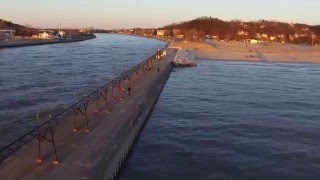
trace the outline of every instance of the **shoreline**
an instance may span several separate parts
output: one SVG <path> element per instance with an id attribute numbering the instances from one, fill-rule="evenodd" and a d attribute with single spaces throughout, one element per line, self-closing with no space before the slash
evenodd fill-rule
<path id="1" fill-rule="evenodd" d="M 305 46 L 301 45 L 293 44 L 269 43 L 265 44 L 252 44 L 241 42 L 236 41 L 230 42 L 213 41 L 194 42 L 183 40 L 176 41 L 176 40 L 169 39 L 156 36 L 143 36 L 135 34 L 123 33 L 127 35 L 148 38 L 154 39 L 165 42 L 169 43 L 169 47 L 174 48 L 181 48 L 189 50 L 194 54 L 196 60 L 228 61 L 256 62 L 266 62 L 289 63 L 303 63 L 320 64 L 320 47 Z M 119 34 L 118 32 L 113 34 Z"/>
<path id="2" fill-rule="evenodd" d="M 288 64 L 297 64 L 295 65 L 304 64 L 312 64 L 316 65 L 320 64 L 320 62 L 304 61 L 294 61 L 296 62 L 288 61 L 274 61 L 270 60 L 266 61 L 254 61 L 246 59 L 236 60 L 238 59 L 220 59 L 216 58 L 212 59 L 204 58 L 200 58 L 196 55 L 195 54 L 195 59 L 201 61 L 212 61 L 223 62 L 227 62 L 242 63 L 271 63 Z"/>
<path id="3" fill-rule="evenodd" d="M 266 45 L 255 45 L 246 43 L 238 42 L 198 42 L 182 41 L 180 42 L 174 41 L 170 43 L 171 47 L 188 49 L 194 53 L 197 60 L 239 61 L 254 62 L 268 62 L 291 63 L 307 63 L 320 64 L 320 47 L 303 46 L 301 45 L 288 44 L 270 43 Z"/>
<path id="4" fill-rule="evenodd" d="M 143 36 L 135 34 L 125 33 L 120 33 L 110 32 L 112 33 L 108 33 L 110 34 L 125 35 L 137 37 L 147 38 L 149 39 L 153 39 L 167 43 L 170 43 L 172 40 L 164 38 L 162 38 L 158 36 Z"/>
<path id="5" fill-rule="evenodd" d="M 81 178 L 90 179 L 114 179 L 118 174 L 130 152 L 143 127 L 147 120 L 164 87 L 172 69 L 172 65 L 171 61 L 175 55 L 174 50 L 166 56 L 163 56 L 163 51 L 168 47 L 165 47 L 145 60 L 111 80 L 91 93 L 51 118 L 42 122 L 37 126 L 26 134 L 22 136 L 12 143 L 0 149 L 0 179 L 18 179 L 22 178 L 31 179 L 42 179 L 49 176 L 52 179 L 77 179 Z M 133 89 L 132 94 L 129 88 Z M 121 84 L 121 88 L 117 89 Z"/>
<path id="6" fill-rule="evenodd" d="M 11 48 L 23 47 L 32 46 L 46 45 L 53 44 L 69 43 L 76 42 L 84 41 L 94 39 L 97 37 L 95 36 L 83 36 L 83 37 L 75 39 L 61 40 L 32 40 L 16 41 L 8 42 L 4 44 L 0 44 L 0 49 Z"/>

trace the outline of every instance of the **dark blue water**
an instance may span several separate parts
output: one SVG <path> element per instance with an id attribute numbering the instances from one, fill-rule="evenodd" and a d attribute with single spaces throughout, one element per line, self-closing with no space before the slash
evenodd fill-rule
<path id="1" fill-rule="evenodd" d="M 7 49 L 0 49 L 0 148 L 17 137 L 30 128 L 33 124 L 37 122 L 36 114 L 40 113 L 40 119 L 46 119 L 50 114 L 54 115 L 55 113 L 71 104 L 85 94 L 93 90 L 105 82 L 119 74 L 124 70 L 129 68 L 145 59 L 159 48 L 163 47 L 164 43 L 156 40 L 122 35 L 102 34 L 98 34 L 96 39 L 74 43 L 59 44 Z"/>
<path id="2" fill-rule="evenodd" d="M 209 61 L 198 61 L 198 68 L 180 69 L 174 70 L 156 106 L 152 115 L 138 141 L 120 179 L 252 179 L 320 179 L 320 64 L 291 64 Z"/>
<path id="3" fill-rule="evenodd" d="M 198 61 L 198 68 L 178 69 L 174 70 L 158 102 L 152 115 L 138 141 L 120 179 L 320 179 L 320 64 L 295 64 L 205 61 Z M 12 140 L 32 126 L 36 121 L 36 114 L 40 112 L 40 118 L 45 119 L 49 114 L 53 114 L 118 74 L 144 59 L 158 48 L 162 47 L 164 43 L 150 39 L 110 34 L 108 35 L 98 35 L 98 39 L 76 43 L 50 45 L 0 50 L 0 147 Z"/>

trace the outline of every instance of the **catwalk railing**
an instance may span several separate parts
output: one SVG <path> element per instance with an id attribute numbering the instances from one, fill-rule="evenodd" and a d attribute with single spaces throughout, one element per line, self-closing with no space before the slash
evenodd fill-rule
<path id="1" fill-rule="evenodd" d="M 84 96 L 82 99 L 68 107 L 62 111 L 51 118 L 39 124 L 25 134 L 20 137 L 11 143 L 0 149 L 0 163 L 27 143 L 36 138 L 38 142 L 38 157 L 37 162 L 42 164 L 41 146 L 41 142 L 45 141 L 52 144 L 54 155 L 54 159 L 53 164 L 59 164 L 56 148 L 55 141 L 55 135 L 58 124 L 62 120 L 68 116 L 73 114 L 74 118 L 73 119 L 73 131 L 76 132 L 78 131 L 77 123 L 77 116 L 83 116 L 86 122 L 86 131 L 90 132 L 88 116 L 88 109 L 89 103 L 95 102 L 97 108 L 97 112 L 101 98 L 105 101 L 106 113 L 109 113 L 108 104 L 109 100 L 108 94 L 111 91 L 112 98 L 114 98 L 114 88 L 119 90 L 120 99 L 123 99 L 125 94 L 125 90 L 121 85 L 127 80 L 131 83 L 133 76 L 137 77 L 142 76 L 147 72 L 149 67 L 163 56 L 164 51 L 168 45 L 166 45 L 163 49 L 159 50 L 153 55 L 148 58 L 144 61 L 138 64 L 132 68 L 121 74 L 117 77 L 94 91 L 88 95 Z"/>
<path id="2" fill-rule="evenodd" d="M 104 151 L 103 157 L 104 156 L 102 163 L 104 164 L 102 169 L 94 169 L 94 179 L 101 179 L 102 176 L 106 179 L 115 179 L 119 172 L 134 142 L 139 134 L 141 129 L 145 123 L 146 120 L 150 112 L 158 98 L 164 86 L 163 86 L 169 77 L 173 64 L 166 66 L 162 73 L 157 76 L 155 80 L 150 83 L 151 87 L 145 93 L 146 101 L 139 102 L 134 108 L 135 109 L 118 128 L 114 129 L 111 140 L 108 142 L 108 146 Z M 106 168 L 112 160 L 112 158 L 118 159 L 116 167 L 110 168 L 112 169 L 109 173 L 102 175 L 107 172 Z M 116 157 L 115 153 L 121 152 L 121 157 Z M 111 177 L 107 178 L 104 175 L 111 175 Z M 124 142 L 129 138 L 131 142 Z M 124 145 L 124 148 L 122 143 L 130 143 Z"/>

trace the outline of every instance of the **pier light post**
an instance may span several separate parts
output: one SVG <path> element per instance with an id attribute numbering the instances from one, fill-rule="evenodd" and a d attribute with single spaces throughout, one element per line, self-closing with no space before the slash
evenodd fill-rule
<path id="1" fill-rule="evenodd" d="M 38 156 L 36 160 L 37 165 L 38 164 L 42 164 L 43 162 L 43 158 L 41 156 L 41 141 L 39 137 L 37 138 L 38 146 Z"/>
<path id="2" fill-rule="evenodd" d="M 96 96 L 96 108 L 95 112 L 98 113 L 99 111 L 99 105 L 100 93 L 101 93 L 99 90 Z"/>
<path id="3" fill-rule="evenodd" d="M 87 111 L 89 103 L 89 101 L 87 98 L 84 103 L 77 107 L 75 107 L 74 112 L 75 112 L 74 125 L 73 132 L 78 132 L 78 127 L 77 129 L 76 124 L 77 118 L 76 118 L 79 113 L 83 115 L 85 118 L 86 124 L 86 128 L 85 132 L 89 133 L 90 132 L 92 131 L 89 128 L 89 121 Z M 83 106 L 83 111 L 82 109 Z"/>
<path id="4" fill-rule="evenodd" d="M 131 72 L 127 75 L 127 80 L 129 81 L 129 85 L 128 85 L 127 89 L 128 93 L 127 91 L 128 95 L 131 95 L 133 87 L 132 85 L 132 81 L 133 71 L 129 71 Z"/>
<path id="5" fill-rule="evenodd" d="M 38 152 L 36 162 L 38 164 L 42 164 L 44 160 L 42 157 L 42 153 L 41 142 L 45 141 L 51 143 L 53 149 L 54 155 L 54 160 L 51 162 L 55 165 L 59 164 L 58 157 L 57 153 L 56 148 L 54 137 L 54 130 L 53 125 L 51 119 L 51 115 L 49 115 L 50 121 L 49 119 L 48 123 L 41 127 L 37 129 L 37 133 L 36 136 L 38 144 Z M 39 120 L 39 117 L 37 113 L 37 117 Z M 49 132 L 49 136 L 48 134 Z"/>
<path id="6" fill-rule="evenodd" d="M 42 164 L 43 162 L 43 158 L 41 156 L 41 139 L 39 135 L 40 133 L 40 129 L 36 130 L 39 132 L 37 132 L 38 134 L 37 138 L 38 146 L 38 156 L 36 160 L 37 165 L 38 164 Z M 39 114 L 36 114 L 37 120 L 40 126 L 40 123 Z"/>
<path id="7" fill-rule="evenodd" d="M 73 132 L 76 133 L 78 132 L 78 128 L 76 127 L 77 125 L 76 124 L 78 112 L 75 108 L 74 110 L 74 119 L 73 128 Z"/>
<path id="8" fill-rule="evenodd" d="M 145 79 L 146 70 L 145 63 L 144 63 L 142 67 L 142 79 Z"/>
<path id="9" fill-rule="evenodd" d="M 129 87 L 127 88 L 132 88 L 132 72 L 130 72 L 127 76 L 126 78 L 129 82 Z"/>
<path id="10" fill-rule="evenodd" d="M 152 60 L 151 58 L 148 62 L 148 68 L 151 69 L 152 67 Z"/>
<path id="11" fill-rule="evenodd" d="M 89 129 L 89 121 L 87 113 L 88 103 L 89 105 L 89 100 L 87 100 L 84 105 L 84 113 L 83 113 L 85 117 L 86 121 L 86 130 L 84 130 L 88 133 L 92 131 Z"/>
<path id="12" fill-rule="evenodd" d="M 154 58 L 151 58 L 148 62 L 148 66 L 152 68 L 153 65 L 152 60 Z"/>
<path id="13" fill-rule="evenodd" d="M 107 114 L 111 113 L 110 112 L 108 105 L 108 91 L 109 87 L 105 89 L 105 98 L 104 96 L 105 100 L 105 106 L 106 108 L 105 113 Z"/>
<path id="14" fill-rule="evenodd" d="M 113 83 L 111 91 L 112 96 L 112 100 L 113 100 L 117 99 L 114 97 L 114 87 L 115 85 Z"/>
<path id="15" fill-rule="evenodd" d="M 132 86 L 132 80 L 133 72 L 132 70 L 128 76 L 128 78 L 130 86 Z"/>
<path id="16" fill-rule="evenodd" d="M 140 68 L 138 68 L 134 70 L 135 72 L 135 77 L 136 75 L 137 82 L 136 82 L 138 86 L 140 83 L 140 75 L 139 74 Z"/>
<path id="17" fill-rule="evenodd" d="M 59 163 L 57 154 L 55 142 L 54 138 L 54 134 L 53 129 L 51 124 L 50 126 L 51 138 L 51 142 L 53 146 L 54 152 L 54 157 L 55 155 L 54 159 L 55 158 L 52 163 L 55 165 L 58 165 Z"/>
<path id="18" fill-rule="evenodd" d="M 132 76 L 131 78 L 132 74 L 131 73 L 129 77 L 128 75 L 129 86 L 131 87 L 132 85 Z"/>
<path id="19" fill-rule="evenodd" d="M 145 73 L 144 69 L 144 65 L 143 65 L 140 70 L 140 77 L 142 82 L 144 78 L 144 73 Z"/>
<path id="20" fill-rule="evenodd" d="M 123 95 L 124 91 L 124 90 L 121 86 L 122 80 L 119 80 L 118 82 L 118 86 L 120 98 L 119 97 L 120 101 L 123 101 L 124 99 Z"/>

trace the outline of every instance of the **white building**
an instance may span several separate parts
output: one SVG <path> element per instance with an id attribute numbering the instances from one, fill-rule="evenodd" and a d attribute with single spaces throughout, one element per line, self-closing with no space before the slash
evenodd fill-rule
<path id="1" fill-rule="evenodd" d="M 0 30 L 0 40 L 10 39 L 14 36 L 15 30 Z"/>
<path id="2" fill-rule="evenodd" d="M 164 36 L 165 34 L 165 30 L 157 30 L 157 36 Z"/>
<path id="3" fill-rule="evenodd" d="M 51 37 L 50 34 L 45 31 L 46 32 L 39 33 L 39 38 L 48 39 Z"/>
<path id="4" fill-rule="evenodd" d="M 58 32 L 58 36 L 61 37 L 65 37 L 66 33 L 65 31 L 59 30 Z"/>
<path id="5" fill-rule="evenodd" d="M 259 28 L 262 29 L 266 27 L 265 25 L 260 25 Z"/>
<path id="6" fill-rule="evenodd" d="M 276 41 L 276 37 L 274 36 L 270 36 L 270 40 L 273 42 L 275 39 Z"/>
<path id="7" fill-rule="evenodd" d="M 86 29 L 82 29 L 79 31 L 80 33 L 89 34 L 92 30 L 88 28 L 84 28 Z M 126 32 L 123 30 L 118 30 L 118 33 L 123 34 Z"/>
<path id="8" fill-rule="evenodd" d="M 248 27 L 248 25 L 242 22 L 241 23 L 240 25 L 243 27 Z"/>
<path id="9" fill-rule="evenodd" d="M 41 30 L 38 36 L 38 38 L 45 39 L 52 39 L 56 37 L 50 32 L 45 30 L 42 31 Z"/>
<path id="10" fill-rule="evenodd" d="M 262 34 L 261 37 L 261 38 L 268 39 L 270 37 L 266 34 Z"/>
<path id="11" fill-rule="evenodd" d="M 259 44 L 261 42 L 259 40 L 253 39 L 248 39 L 247 42 L 253 44 Z"/>
<path id="12" fill-rule="evenodd" d="M 237 35 L 242 36 L 247 36 L 248 34 L 248 32 L 244 31 L 239 31 L 238 30 Z"/>
<path id="13" fill-rule="evenodd" d="M 218 40 L 220 38 L 218 36 L 214 35 L 213 34 L 212 39 Z"/>

